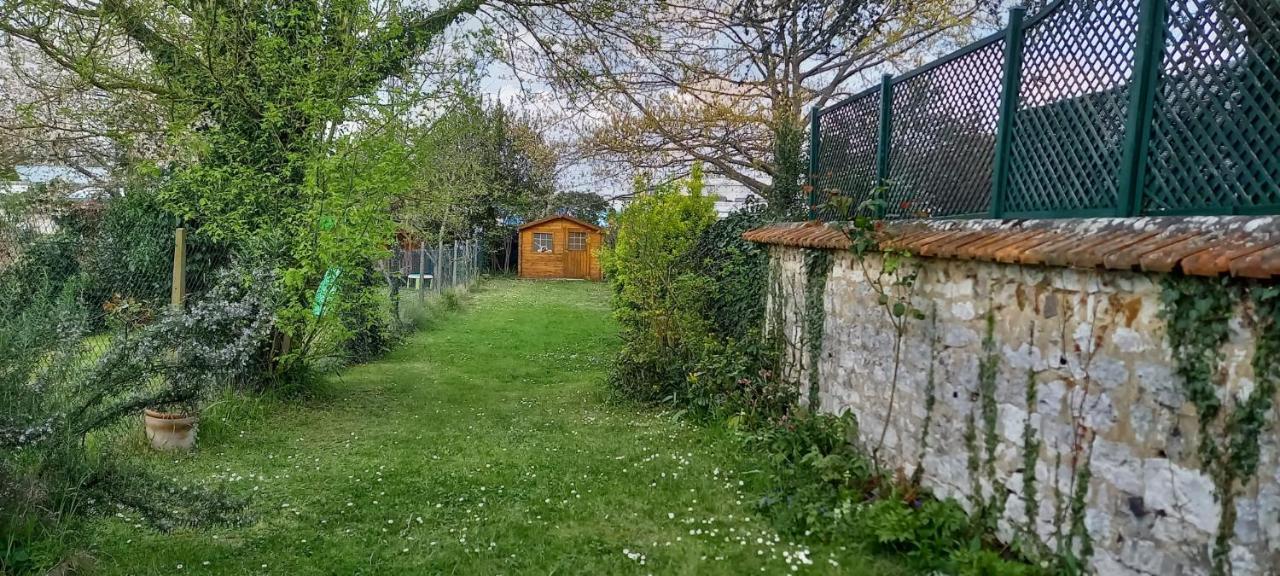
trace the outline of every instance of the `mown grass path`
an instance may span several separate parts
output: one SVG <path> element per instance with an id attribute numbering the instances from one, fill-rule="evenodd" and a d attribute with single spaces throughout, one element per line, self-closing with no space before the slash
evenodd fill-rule
<path id="1" fill-rule="evenodd" d="M 205 419 L 199 451 L 182 457 L 144 456 L 147 464 L 180 481 L 223 485 L 250 499 L 248 524 L 157 533 L 127 515 L 92 521 L 84 532 L 85 547 L 104 574 L 743 574 L 750 573 L 893 574 L 900 570 L 839 545 L 806 546 L 778 536 L 752 512 L 754 475 L 725 434 L 684 424 L 671 416 L 607 403 L 601 383 L 617 344 L 616 329 L 609 317 L 607 288 L 599 283 L 497 281 L 470 297 L 464 309 L 414 337 L 382 361 L 352 369 L 327 381 L 317 399 L 308 402 L 232 401 L 214 408 Z"/>

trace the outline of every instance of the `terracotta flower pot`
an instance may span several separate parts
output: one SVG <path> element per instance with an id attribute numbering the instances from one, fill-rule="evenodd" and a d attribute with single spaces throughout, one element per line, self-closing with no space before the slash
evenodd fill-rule
<path id="1" fill-rule="evenodd" d="M 154 449 L 165 451 L 178 450 L 189 450 L 195 445 L 199 419 L 199 415 L 180 413 L 168 413 L 148 409 L 144 410 L 144 419 L 146 435 Z"/>

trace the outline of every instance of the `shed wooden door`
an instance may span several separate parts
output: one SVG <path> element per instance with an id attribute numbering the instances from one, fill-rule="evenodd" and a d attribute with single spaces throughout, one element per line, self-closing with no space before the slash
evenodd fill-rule
<path id="1" fill-rule="evenodd" d="M 590 268 L 587 232 L 569 230 L 568 235 L 567 248 L 565 255 L 564 273 L 566 278 L 580 278 L 585 279 L 589 277 Z"/>

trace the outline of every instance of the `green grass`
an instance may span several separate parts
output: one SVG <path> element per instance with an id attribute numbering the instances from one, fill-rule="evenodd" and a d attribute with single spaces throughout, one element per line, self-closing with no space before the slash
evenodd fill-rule
<path id="1" fill-rule="evenodd" d="M 314 399 L 293 402 L 231 397 L 207 411 L 197 452 L 182 456 L 144 455 L 146 463 L 179 483 L 223 485 L 250 500 L 247 524 L 158 533 L 126 514 L 90 521 L 79 538 L 102 574 L 175 574 L 254 574 L 706 574 L 783 573 L 892 575 L 903 570 L 846 546 L 791 543 L 753 514 L 755 476 L 730 436 L 715 429 L 697 428 L 668 415 L 605 402 L 602 381 L 617 343 L 604 284 L 499 280 L 464 298 L 463 310 L 439 319 L 380 362 L 354 368 L 325 381 Z"/>

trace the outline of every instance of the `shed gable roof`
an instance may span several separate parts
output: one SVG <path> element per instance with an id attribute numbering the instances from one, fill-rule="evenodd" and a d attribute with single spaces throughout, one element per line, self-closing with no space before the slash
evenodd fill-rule
<path id="1" fill-rule="evenodd" d="M 527 228 L 556 220 L 561 219 L 567 220 L 597 232 L 601 231 L 600 227 L 572 217 L 567 215 L 561 215 L 557 214 L 520 225 L 517 230 L 523 230 Z"/>

